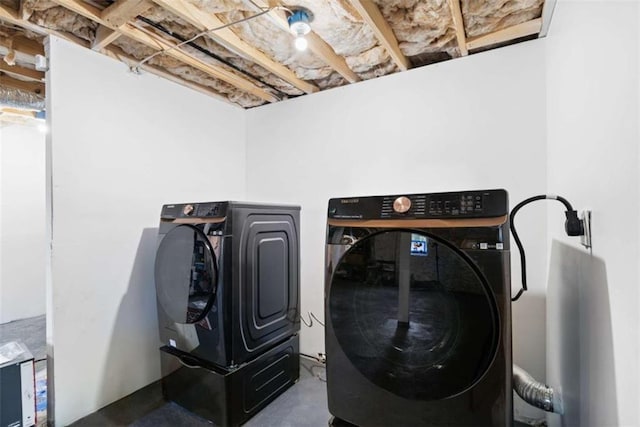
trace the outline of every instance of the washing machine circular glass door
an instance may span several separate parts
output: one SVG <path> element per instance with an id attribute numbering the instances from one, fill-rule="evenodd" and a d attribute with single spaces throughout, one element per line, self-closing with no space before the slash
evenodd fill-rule
<path id="1" fill-rule="evenodd" d="M 356 369 L 372 383 L 396 395 L 411 399 L 436 400 L 451 397 L 468 390 L 481 379 L 493 360 L 498 346 L 499 324 L 495 300 L 486 280 L 468 257 L 452 245 L 429 234 L 409 231 L 390 230 L 372 234 L 359 240 L 346 251 L 334 269 L 328 299 L 328 305 L 331 327 L 341 349 Z"/>
<path id="2" fill-rule="evenodd" d="M 217 286 L 217 260 L 211 242 L 199 227 L 191 225 L 178 225 L 166 234 L 158 247 L 155 264 L 155 276 L 157 296 L 160 305 L 170 319 L 177 323 L 197 323 L 205 317 L 213 305 L 215 298 Z"/>

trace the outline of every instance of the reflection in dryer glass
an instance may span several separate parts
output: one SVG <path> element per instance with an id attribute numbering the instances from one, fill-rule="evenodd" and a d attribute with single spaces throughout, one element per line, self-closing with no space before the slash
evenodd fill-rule
<path id="1" fill-rule="evenodd" d="M 357 369 L 370 381 L 394 394 L 413 399 L 429 400 L 440 399 L 455 395 L 467 389 L 480 379 L 491 363 L 497 346 L 497 335 L 495 305 L 485 283 L 457 250 L 426 235 L 400 231 L 387 231 L 363 238 L 351 246 L 335 267 L 329 297 L 330 320 L 341 348 Z M 428 247 L 420 248 L 420 256 L 412 256 L 413 241 L 424 242 Z"/>
<path id="2" fill-rule="evenodd" d="M 202 316 L 207 308 L 211 303 L 216 291 L 217 279 L 217 274 L 216 255 L 218 255 L 220 238 L 210 224 L 202 224 L 197 226 L 203 233 L 193 233 L 193 245 L 187 316 L 187 322 L 192 323 L 198 321 Z"/>

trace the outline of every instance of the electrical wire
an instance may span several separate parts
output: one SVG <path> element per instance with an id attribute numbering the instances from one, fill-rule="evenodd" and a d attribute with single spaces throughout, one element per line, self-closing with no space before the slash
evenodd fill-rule
<path id="1" fill-rule="evenodd" d="M 295 95 L 290 95 L 286 93 L 274 86 L 261 80 L 256 76 L 240 68 L 229 61 L 205 48 L 191 41 L 188 46 L 199 51 L 249 78 L 260 85 L 269 88 L 278 94 L 282 99 L 287 98 L 293 98 L 298 97 Z M 172 31 L 160 24 L 142 16 L 138 16 L 137 19 L 149 25 L 163 33 L 172 37 L 181 42 L 186 42 L 187 38 Z"/>
<path id="2" fill-rule="evenodd" d="M 256 3 L 252 0 L 249 0 L 250 3 L 257 9 L 261 11 L 268 9 L 268 8 L 261 7 L 261 6 Z M 287 12 L 291 15 L 295 14 L 294 13 L 291 9 L 288 8 L 283 6 L 277 6 L 277 9 L 286 11 Z"/>
<path id="3" fill-rule="evenodd" d="M 308 323 L 302 315 L 301 314 L 300 318 L 303 323 L 308 327 L 312 327 L 314 323 L 314 320 L 324 328 L 325 324 L 317 318 L 313 312 L 308 312 L 309 319 Z"/>
<path id="4" fill-rule="evenodd" d="M 274 6 L 276 7 L 271 7 L 253 15 L 210 29 L 204 31 L 197 34 L 191 38 L 182 42 L 172 46 L 168 49 L 160 50 L 145 58 L 130 68 L 134 72 L 139 73 L 142 66 L 150 60 L 158 55 L 174 50 L 199 38 L 212 32 L 218 31 L 222 29 L 254 19 L 275 10 L 283 9 L 288 11 L 290 9 L 280 6 Z"/>
<path id="5" fill-rule="evenodd" d="M 324 361 L 319 357 L 318 357 L 303 353 L 299 353 L 301 357 L 302 357 L 313 360 L 319 363 L 324 364 Z"/>
<path id="6" fill-rule="evenodd" d="M 521 263 L 521 287 L 515 297 L 512 297 L 512 301 L 516 301 L 521 297 L 524 292 L 528 290 L 527 286 L 526 271 L 526 257 L 523 246 L 515 227 L 515 216 L 520 209 L 526 205 L 539 200 L 556 200 L 562 203 L 568 212 L 575 212 L 572 206 L 564 197 L 553 195 L 539 195 L 528 198 L 517 204 L 512 210 L 510 214 L 510 229 L 519 251 Z"/>
<path id="7" fill-rule="evenodd" d="M 321 374 L 314 372 L 314 369 L 326 369 L 326 362 L 319 358 L 304 353 L 300 353 L 300 356 L 304 358 L 309 359 L 319 364 L 317 365 L 305 366 L 305 364 L 301 364 L 311 375 L 315 377 L 322 382 L 326 382 L 326 376 L 322 378 Z"/>

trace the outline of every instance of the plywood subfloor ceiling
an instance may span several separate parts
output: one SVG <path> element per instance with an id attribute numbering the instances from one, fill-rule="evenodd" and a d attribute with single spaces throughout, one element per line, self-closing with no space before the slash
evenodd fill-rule
<path id="1" fill-rule="evenodd" d="M 550 0 L 293 0 L 119 0 L 0 0 L 0 55 L 42 39 L 42 35 L 53 34 L 127 63 L 132 70 L 153 73 L 245 108 L 254 107 L 414 68 L 545 35 L 555 2 Z M 286 20 L 288 12 L 278 6 L 290 8 L 304 7 L 313 14 L 312 31 L 307 37 L 309 48 L 303 52 L 296 51 Z M 39 89 L 41 75 L 12 73 L 8 64 L 0 61 L 0 76 L 16 85 L 29 83 L 28 91 Z M 268 10 L 264 15 L 207 34 L 187 44 L 176 46 L 196 35 Z M 157 52 L 162 52 L 146 62 L 140 62 Z M 31 65 L 18 63 L 22 68 L 31 69 Z M 27 30 L 18 35 L 18 27 Z"/>

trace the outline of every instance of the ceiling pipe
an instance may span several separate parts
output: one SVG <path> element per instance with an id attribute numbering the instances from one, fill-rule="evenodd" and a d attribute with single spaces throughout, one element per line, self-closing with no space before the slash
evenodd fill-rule
<path id="1" fill-rule="evenodd" d="M 37 111 L 44 110 L 45 106 L 45 100 L 41 97 L 33 93 L 20 90 L 4 86 L 0 86 L 0 106 L 14 108 L 32 110 Z"/>

